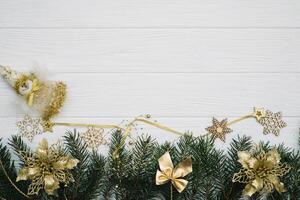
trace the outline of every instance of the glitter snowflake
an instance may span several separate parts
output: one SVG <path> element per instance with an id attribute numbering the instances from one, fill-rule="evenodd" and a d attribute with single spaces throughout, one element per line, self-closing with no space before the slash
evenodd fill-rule
<path id="1" fill-rule="evenodd" d="M 223 119 L 222 121 L 218 121 L 217 119 L 213 118 L 212 123 L 213 121 L 213 125 L 209 127 L 206 128 L 207 131 L 212 134 L 214 138 L 218 138 L 225 142 L 225 135 L 233 131 L 231 129 L 227 127 L 227 119 Z"/>
<path id="2" fill-rule="evenodd" d="M 28 138 L 28 140 L 32 142 L 33 138 L 37 135 L 42 134 L 41 119 L 34 119 L 29 116 L 30 115 L 25 115 L 24 119 L 21 121 L 17 122 L 17 125 L 19 129 L 20 135 L 24 137 Z"/>
<path id="3" fill-rule="evenodd" d="M 80 136 L 86 143 L 89 148 L 98 148 L 99 146 L 107 143 L 103 135 L 104 131 L 103 129 L 97 129 L 93 127 L 89 127 L 87 131 Z"/>
<path id="4" fill-rule="evenodd" d="M 264 118 L 263 116 L 260 120 L 257 121 L 263 126 L 263 133 L 266 134 L 272 133 L 277 136 L 279 135 L 281 129 L 287 126 L 287 124 L 280 118 L 282 118 L 282 114 L 281 112 L 273 113 L 272 111 L 268 110 L 266 110 L 265 114 Z"/>

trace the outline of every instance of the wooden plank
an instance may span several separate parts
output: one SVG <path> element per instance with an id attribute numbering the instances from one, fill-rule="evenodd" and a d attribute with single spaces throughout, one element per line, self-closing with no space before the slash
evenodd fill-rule
<path id="1" fill-rule="evenodd" d="M 300 30 L 262 30 L 258 29 L 232 30 L 223 29 L 183 30 L 102 30 L 51 30 L 38 30 L 34 29 L 24 30 L 0 30 L 0 53 L 1 64 L 11 65 L 20 70 L 26 70 L 35 61 L 55 72 L 92 72 L 105 72 L 114 73 L 125 72 L 157 72 L 170 73 L 187 72 L 191 73 L 208 72 L 226 73 L 233 72 L 266 72 L 279 73 L 300 72 L 300 58 L 299 54 L 300 44 Z"/>
<path id="2" fill-rule="evenodd" d="M 88 1 L 78 0 L 69 0 L 63 1 L 55 0 L 49 1 L 27 0 L 0 1 L 0 27 L 57 27 L 61 28 L 94 27 L 124 27 L 128 28 L 133 27 L 169 27 L 173 28 L 184 27 L 299 27 L 300 19 L 299 15 L 300 3 L 298 0 L 253 0 L 249 1 L 231 0 L 224 1 L 218 0 L 205 1 L 193 0 L 188 1 L 176 0 L 155 0 L 147 1 L 133 0 L 127 1 L 119 0 L 115 1 L 107 0 L 92 0 Z"/>
<path id="3" fill-rule="evenodd" d="M 216 141 L 216 146 L 220 148 L 226 148 L 232 139 L 243 135 L 251 136 L 257 144 L 260 140 L 267 141 L 271 141 L 272 145 L 284 143 L 289 147 L 295 148 L 299 146 L 297 142 L 299 136 L 300 118 L 287 117 L 283 119 L 288 123 L 288 126 L 282 129 L 280 135 L 277 137 L 271 134 L 267 135 L 263 135 L 261 126 L 253 119 L 246 120 L 238 124 L 236 124 L 231 127 L 234 131 L 226 136 L 226 143 L 224 143 L 219 140 Z M 190 118 L 152 118 L 159 122 L 176 129 L 183 131 L 189 130 L 194 132 L 194 135 L 200 135 L 205 133 L 205 128 L 211 124 L 211 118 Z M 137 124 L 137 128 L 134 132 L 133 130 L 131 138 L 134 140 L 138 135 L 146 134 L 150 135 L 159 142 L 162 143 L 166 141 L 175 141 L 179 136 L 174 135 L 150 126 L 141 124 Z M 58 118 L 57 121 L 70 122 L 93 123 L 105 124 L 110 123 L 114 123 L 118 124 L 124 120 L 133 120 L 130 118 L 83 118 Z M 0 126 L 0 137 L 4 137 L 5 142 L 11 135 L 19 133 L 15 123 L 22 118 L 0 118 L 1 124 L 5 124 L 5 126 Z M 73 130 L 73 127 L 56 127 L 53 133 L 45 133 L 36 137 L 31 145 L 33 147 L 37 146 L 37 143 L 43 138 L 47 138 L 52 143 L 59 139 L 65 134 L 66 130 Z M 83 128 L 77 128 L 80 133 L 86 130 Z M 109 140 L 109 130 L 106 130 L 106 136 Z M 104 150 L 107 148 L 102 148 L 101 151 Z M 123 122 L 123 126 L 127 123 Z"/>
<path id="4" fill-rule="evenodd" d="M 65 80 L 69 87 L 69 98 L 61 115 L 65 117 L 132 117 L 142 114 L 149 113 L 159 117 L 182 117 L 239 116 L 251 112 L 253 106 L 263 106 L 274 111 L 283 111 L 286 116 L 295 116 L 299 117 L 300 109 L 299 98 L 300 100 L 299 85 L 300 74 L 276 74 L 254 73 L 249 74 L 239 73 L 204 73 L 198 74 L 186 73 L 169 74 L 147 73 L 121 73 L 117 74 L 103 73 L 86 73 L 88 74 L 69 73 L 56 76 L 57 80 Z M 0 88 L 1 102 L 0 116 L 19 116 L 23 113 L 19 107 L 15 105 L 16 97 L 14 91 L 9 88 L 1 81 Z"/>

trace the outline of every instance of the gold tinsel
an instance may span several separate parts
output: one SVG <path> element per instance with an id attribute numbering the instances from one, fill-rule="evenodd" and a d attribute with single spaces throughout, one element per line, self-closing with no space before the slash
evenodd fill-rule
<path id="1" fill-rule="evenodd" d="M 252 155 L 248 152 L 242 151 L 238 153 L 239 160 L 237 161 L 242 164 L 242 169 L 238 173 L 234 174 L 233 181 L 234 182 L 244 183 L 248 185 L 246 185 L 243 191 L 243 195 L 247 196 L 251 196 L 255 193 L 258 192 L 262 194 L 265 193 L 271 193 L 275 188 L 279 193 L 284 192 L 284 185 L 279 178 L 283 176 L 289 172 L 290 168 L 287 164 L 280 163 L 280 155 L 276 149 L 272 149 L 266 153 L 263 151 L 256 156 Z"/>
<path id="2" fill-rule="evenodd" d="M 44 189 L 47 194 L 53 195 L 55 190 L 59 188 L 59 183 L 63 183 L 66 185 L 74 180 L 69 170 L 74 168 L 78 164 L 78 160 L 64 154 L 61 148 L 54 146 L 48 147 L 48 142 L 44 138 L 39 144 L 39 146 L 32 156 L 24 152 L 20 152 L 20 155 L 23 157 L 24 165 L 19 172 L 17 177 L 17 181 L 26 180 L 31 180 L 28 190 L 28 195 L 38 194 L 41 189 Z"/>

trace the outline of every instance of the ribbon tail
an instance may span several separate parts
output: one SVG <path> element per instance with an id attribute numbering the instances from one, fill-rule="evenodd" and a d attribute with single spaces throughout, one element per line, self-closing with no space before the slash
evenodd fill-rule
<path id="1" fill-rule="evenodd" d="M 27 101 L 28 106 L 31 107 L 33 104 L 34 93 L 31 93 L 28 98 Z"/>
<path id="2" fill-rule="evenodd" d="M 173 182 L 172 183 L 178 192 L 181 193 L 186 187 L 188 183 L 188 181 L 183 179 L 175 179 L 171 181 Z"/>

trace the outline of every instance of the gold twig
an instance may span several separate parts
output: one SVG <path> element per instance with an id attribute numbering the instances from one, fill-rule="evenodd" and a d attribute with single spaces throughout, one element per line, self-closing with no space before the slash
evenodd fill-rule
<path id="1" fill-rule="evenodd" d="M 53 122 L 53 125 L 60 126 L 66 126 L 81 127 L 88 127 L 103 128 L 107 129 L 112 128 L 112 129 L 116 128 L 117 129 L 122 129 L 120 130 L 124 129 L 120 127 L 120 126 L 112 124 L 102 124 L 104 125 L 96 124 L 92 124 L 76 123 L 65 123 L 57 122 Z"/>
<path id="2" fill-rule="evenodd" d="M 170 183 L 170 200 L 173 200 L 173 186 L 171 182 Z"/>
<path id="3" fill-rule="evenodd" d="M 244 116 L 243 116 L 229 122 L 226 124 L 229 126 L 236 123 L 244 120 L 250 118 L 254 117 L 254 115 L 253 114 L 249 114 Z"/>
<path id="4" fill-rule="evenodd" d="M 1 160 L 0 159 L 0 164 L 5 176 L 6 176 L 9 181 L 14 188 L 22 195 L 27 198 L 30 199 L 30 197 L 21 191 L 13 182 L 8 175 Z"/>

